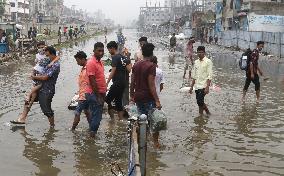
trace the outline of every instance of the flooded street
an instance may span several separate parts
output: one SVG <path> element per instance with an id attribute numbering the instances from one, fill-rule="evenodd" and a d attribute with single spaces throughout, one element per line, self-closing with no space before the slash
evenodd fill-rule
<path id="1" fill-rule="evenodd" d="M 279 75 L 283 70 L 270 71 L 276 69 L 277 65 L 264 68 L 265 73 L 269 73 L 270 80 L 266 81 L 261 80 L 261 101 L 258 105 L 255 101 L 254 85 L 250 86 L 246 104 L 240 102 L 245 76 L 236 65 L 235 61 L 228 58 L 214 58 L 214 76 L 213 83 L 221 87 L 221 91 L 213 91 L 205 98 L 213 115 L 208 118 L 199 117 L 195 98 L 195 94 L 191 95 L 178 92 L 183 83 L 184 58 L 178 58 L 174 69 L 169 69 L 167 51 L 158 47 L 155 53 L 158 57 L 160 66 L 165 73 L 166 79 L 165 88 L 161 95 L 162 106 L 168 117 L 168 130 L 161 133 L 161 140 L 162 146 L 161 150 L 155 150 L 149 143 L 147 170 L 149 176 L 187 176 L 214 176 L 228 175 L 237 176 L 256 176 L 284 175 L 284 96 L 282 79 Z M 25 92 L 29 90 L 32 84 L 29 78 L 32 66 L 29 62 L 18 65 L 0 74 L 0 164 L 1 176 L 27 176 L 31 175 L 52 176 L 106 176 L 111 175 L 110 164 L 115 161 L 119 163 L 126 172 L 127 164 L 127 135 L 126 122 L 113 121 L 105 114 L 96 140 L 89 139 L 87 121 L 83 115 L 78 130 L 73 133 L 69 131 L 73 118 L 73 112 L 67 109 L 68 104 L 77 89 L 77 78 L 80 68 L 73 57 L 78 50 L 84 50 L 90 57 L 95 41 L 103 41 L 103 37 L 98 37 L 72 46 L 61 51 L 61 70 L 56 87 L 56 94 L 53 100 L 53 108 L 55 112 L 55 120 L 56 126 L 54 130 L 49 129 L 48 121 L 42 113 L 38 104 L 34 105 L 29 115 L 28 122 L 25 128 L 11 126 L 8 122 L 16 118 L 21 110 Z M 137 41 L 139 37 L 134 30 L 127 30 L 123 32 L 127 38 L 126 46 L 130 47 L 132 54 L 136 51 L 138 46 Z M 115 40 L 115 34 L 108 36 L 108 40 Z"/>

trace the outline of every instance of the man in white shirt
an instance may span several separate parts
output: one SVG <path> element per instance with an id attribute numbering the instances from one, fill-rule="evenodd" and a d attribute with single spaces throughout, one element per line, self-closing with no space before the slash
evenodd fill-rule
<path id="1" fill-rule="evenodd" d="M 163 72 L 159 67 L 158 69 L 158 63 L 156 55 L 155 57 L 154 55 L 151 61 L 155 64 L 157 65 L 156 70 L 156 74 L 155 81 L 156 91 L 158 96 L 158 98 L 160 94 L 164 87 L 164 85 L 165 81 Z"/>
<path id="2" fill-rule="evenodd" d="M 213 75 L 213 65 L 212 61 L 205 56 L 205 47 L 200 45 L 197 49 L 198 59 L 199 57 L 199 59 L 195 61 L 193 70 L 192 71 L 192 84 L 189 93 L 192 94 L 193 88 L 194 86 L 196 95 L 197 103 L 199 107 L 199 111 L 200 115 L 203 115 L 203 111 L 205 111 L 207 115 L 210 115 L 210 111 L 209 111 L 207 106 L 204 102 L 205 95 L 209 93 L 209 86 L 210 86 Z"/>

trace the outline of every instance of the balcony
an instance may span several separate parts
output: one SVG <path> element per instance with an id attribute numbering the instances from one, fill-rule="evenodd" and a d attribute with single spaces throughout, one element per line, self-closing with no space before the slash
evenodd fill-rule
<path id="1" fill-rule="evenodd" d="M 29 9 L 25 8 L 27 9 L 21 8 L 11 7 L 11 13 L 20 13 L 25 14 L 23 13 L 28 14 L 29 14 Z"/>
<path id="2" fill-rule="evenodd" d="M 16 0 L 19 2 L 17 3 L 21 3 L 24 4 L 29 5 L 29 0 Z"/>
<path id="3" fill-rule="evenodd" d="M 10 0 L 10 3 L 17 3 L 17 1 L 19 5 L 19 3 L 29 5 L 29 0 Z"/>

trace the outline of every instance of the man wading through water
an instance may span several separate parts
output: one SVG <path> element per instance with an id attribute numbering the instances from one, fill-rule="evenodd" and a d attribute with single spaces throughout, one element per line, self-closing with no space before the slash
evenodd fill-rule
<path id="1" fill-rule="evenodd" d="M 142 46 L 147 43 L 147 37 L 141 37 L 139 40 L 139 50 L 135 53 L 134 58 L 135 62 L 137 62 L 143 60 L 142 50 Z"/>
<path id="2" fill-rule="evenodd" d="M 124 91 L 127 86 L 128 82 L 128 77 L 130 71 L 131 73 L 131 64 L 130 60 L 125 57 L 118 52 L 118 44 L 114 41 L 112 41 L 107 44 L 107 48 L 112 57 L 112 67 L 111 72 L 107 81 L 107 87 L 109 83 L 112 79 L 113 84 L 111 85 L 110 89 L 106 98 L 106 102 L 108 105 L 108 110 L 111 117 L 112 119 L 113 117 L 112 109 L 116 110 L 118 112 L 118 116 L 121 121 L 123 119 L 124 111 L 122 100 Z M 112 107 L 112 101 L 116 102 L 115 103 L 115 107 Z"/>
<path id="3" fill-rule="evenodd" d="M 87 87 L 89 86 L 89 82 L 86 70 L 87 58 L 86 52 L 80 51 L 73 57 L 75 58 L 78 65 L 82 67 L 81 71 L 78 78 L 79 91 L 78 92 L 79 96 L 78 100 L 78 104 L 75 110 L 75 115 L 73 123 L 71 130 L 74 131 L 78 125 L 80 121 L 80 116 L 83 110 L 87 118 L 88 123 L 90 124 L 90 120 L 89 103 L 90 102 L 86 101 L 86 95 L 85 97 Z"/>
<path id="4" fill-rule="evenodd" d="M 38 99 L 41 109 L 45 116 L 47 116 L 51 127 L 54 127 L 54 113 L 51 107 L 52 100 L 55 94 L 55 87 L 60 70 L 60 65 L 59 61 L 55 61 L 51 67 L 47 69 L 46 74 L 47 75 L 42 75 L 38 76 L 32 75 L 30 79 L 40 81 L 42 82 L 42 86 L 38 94 Z M 19 118 L 20 119 L 14 120 L 16 121 L 11 121 L 11 123 L 16 124 L 25 124 L 27 119 L 28 112 L 31 110 L 27 107 L 30 105 L 24 105 L 24 110 Z M 49 46 L 49 47 L 45 48 L 45 55 L 50 58 L 51 62 L 57 59 L 56 52 L 55 48 Z M 41 47 L 43 46 L 38 46 Z"/>
<path id="5" fill-rule="evenodd" d="M 155 47 L 152 43 L 148 43 L 142 46 L 142 48 L 143 60 L 140 61 L 136 63 L 133 67 L 132 79 L 131 84 L 130 92 L 131 96 L 131 101 L 135 102 L 137 106 L 139 114 L 144 114 L 148 116 L 149 118 L 149 112 L 154 108 L 162 109 L 159 98 L 157 94 L 155 83 L 156 70 L 156 66 L 151 60 L 153 56 L 153 51 Z M 158 148 L 160 147 L 159 140 L 158 142 L 159 136 L 159 132 L 153 132 L 153 139 L 155 147 Z"/>
<path id="6" fill-rule="evenodd" d="M 257 48 L 253 50 L 251 56 L 249 57 L 246 73 L 246 78 L 245 85 L 243 91 L 242 101 L 243 101 L 244 103 L 246 94 L 251 82 L 252 82 L 255 84 L 255 88 L 257 100 L 258 103 L 260 99 L 260 84 L 258 72 L 262 77 L 263 75 L 263 73 L 259 67 L 258 63 L 259 57 L 259 53 L 264 47 L 264 42 L 262 41 L 258 41 L 257 44 Z"/>
<path id="7" fill-rule="evenodd" d="M 203 116 L 203 111 L 205 111 L 207 115 L 210 115 L 210 112 L 207 106 L 204 102 L 204 100 L 205 96 L 209 93 L 209 89 L 211 82 L 213 74 L 213 65 L 212 61 L 205 56 L 205 47 L 200 45 L 197 49 L 198 59 L 199 57 L 199 59 L 195 61 L 194 66 L 192 72 L 192 83 L 189 92 L 191 95 L 193 92 L 193 87 L 195 87 L 195 91 L 196 95 L 197 103 L 199 107 L 199 114 Z"/>
<path id="8" fill-rule="evenodd" d="M 99 128 L 101 120 L 102 120 L 103 107 L 105 96 L 107 90 L 105 77 L 104 72 L 104 66 L 101 60 L 101 59 L 104 55 L 104 47 L 103 43 L 99 42 L 94 45 L 94 55 L 87 62 L 86 69 L 88 78 L 90 82 L 91 83 L 87 86 L 86 95 L 86 101 L 89 103 L 91 116 L 90 125 L 91 137 L 95 137 L 96 134 Z"/>
<path id="9" fill-rule="evenodd" d="M 185 65 L 183 79 L 187 78 L 186 77 L 186 71 L 189 70 L 188 76 L 189 74 L 188 80 L 192 79 L 191 78 L 191 73 L 194 62 L 193 57 L 193 45 L 195 42 L 195 41 L 194 37 L 190 37 L 190 38 L 187 44 L 186 43 L 185 59 L 186 63 Z"/>

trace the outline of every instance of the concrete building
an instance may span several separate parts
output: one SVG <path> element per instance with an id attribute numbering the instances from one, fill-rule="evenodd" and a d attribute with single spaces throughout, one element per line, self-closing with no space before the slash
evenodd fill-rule
<path id="1" fill-rule="evenodd" d="M 284 32 L 284 0 L 229 0 L 225 0 L 222 2 L 217 2 L 216 11 L 216 22 L 215 31 L 218 32 L 229 30 L 257 31 L 278 32 Z"/>
<path id="2" fill-rule="evenodd" d="M 61 18 L 63 13 L 64 6 L 63 4 L 63 0 L 45 0 L 46 2 L 46 16 L 44 20 L 45 21 L 47 22 L 60 23 Z"/>
<path id="3" fill-rule="evenodd" d="M 46 16 L 47 12 L 46 8 L 47 4 L 46 5 L 46 0 L 30 0 L 30 16 L 33 20 L 34 21 L 39 22 L 37 23 L 41 23 L 43 22 L 43 18 Z"/>
<path id="4" fill-rule="evenodd" d="M 284 2 L 277 1 L 271 1 L 269 2 L 265 0 L 257 1 L 251 1 L 245 0 L 241 6 L 241 9 L 237 11 L 236 18 L 238 23 L 237 27 L 241 30 L 250 31 L 256 31 L 277 32 L 284 32 Z"/>
<path id="5" fill-rule="evenodd" d="M 11 9 L 10 0 L 7 0 L 3 1 L 5 0 L 0 0 L 0 2 L 3 7 L 4 12 L 2 16 L 0 17 L 0 21 L 3 22 L 7 22 L 11 21 Z"/>
<path id="6" fill-rule="evenodd" d="M 143 20 L 144 24 L 144 25 L 149 26 L 156 25 L 160 25 L 169 21 L 170 21 L 170 8 L 168 7 L 141 7 L 140 10 L 140 19 Z"/>
<path id="7" fill-rule="evenodd" d="M 188 0 L 165 0 L 164 2 L 164 6 L 167 7 L 180 7 L 190 4 L 190 1 Z"/>
<path id="8" fill-rule="evenodd" d="M 104 20 L 105 20 L 106 16 L 102 11 L 103 10 L 97 10 L 93 15 L 95 19 L 95 23 L 102 24 L 103 24 Z"/>
<path id="9" fill-rule="evenodd" d="M 216 10 L 216 8 L 217 2 L 221 2 L 221 0 L 206 0 L 205 3 L 205 11 L 210 11 L 215 12 Z"/>
<path id="10" fill-rule="evenodd" d="M 12 21 L 18 22 L 22 22 L 23 23 L 29 20 L 29 0 L 10 0 L 11 12 Z"/>

